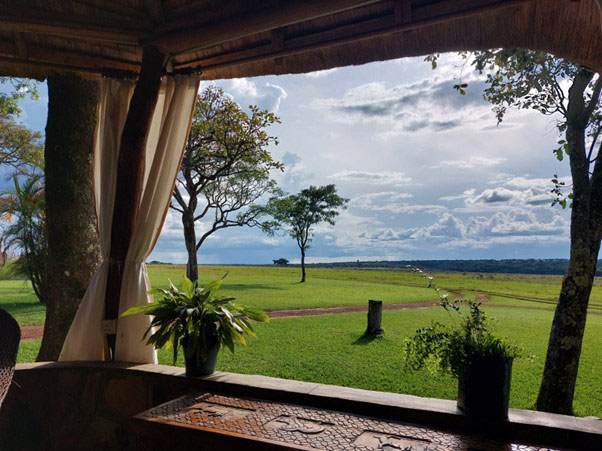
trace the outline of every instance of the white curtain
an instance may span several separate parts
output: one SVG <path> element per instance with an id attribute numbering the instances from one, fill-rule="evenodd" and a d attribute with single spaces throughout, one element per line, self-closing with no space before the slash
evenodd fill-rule
<path id="1" fill-rule="evenodd" d="M 175 181 L 185 146 L 199 82 L 198 78 L 177 76 L 164 78 L 154 113 L 146 147 L 143 189 L 133 237 L 125 264 L 121 293 L 120 314 L 128 308 L 150 302 L 152 298 L 147 293 L 151 289 L 144 261 L 151 252 L 159 236 L 167 212 Z M 117 161 L 120 139 L 135 84 L 131 81 L 103 79 L 101 83 L 95 149 L 94 182 L 102 261 L 86 292 L 71 326 L 59 357 L 59 361 L 88 360 L 105 360 L 104 334 L 101 329 L 101 323 L 104 316 L 104 301 L 107 277 L 113 207 L 114 202 Z M 142 335 L 150 323 L 150 318 L 144 314 L 118 319 L 117 324 L 116 360 L 140 363 L 157 363 L 156 352 L 142 341 Z"/>

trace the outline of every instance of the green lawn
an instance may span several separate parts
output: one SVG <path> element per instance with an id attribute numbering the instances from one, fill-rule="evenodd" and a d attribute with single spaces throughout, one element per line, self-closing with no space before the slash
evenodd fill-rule
<path id="1" fill-rule="evenodd" d="M 383 320 L 386 333 L 382 339 L 366 342 L 359 338 L 365 327 L 365 313 L 273 320 L 269 325 L 258 325 L 258 336 L 247 348 L 238 348 L 234 357 L 223 351 L 218 366 L 220 370 L 263 375 L 423 396 L 455 399 L 456 383 L 449 376 L 433 376 L 426 372 L 409 372 L 404 369 L 401 348 L 403 339 L 432 320 L 442 318 L 442 312 L 435 308 L 427 309 L 385 312 Z M 425 287 L 425 281 L 417 275 L 403 271 L 347 270 L 309 268 L 307 283 L 299 284 L 299 268 L 200 266 L 201 283 L 227 274 L 222 294 L 235 296 L 241 303 L 269 310 L 333 306 L 366 305 L 368 299 L 380 299 L 388 303 L 410 303 L 436 300 L 433 290 Z M 523 408 L 532 408 L 541 377 L 552 316 L 555 301 L 562 278 L 554 276 L 525 276 L 521 275 L 441 273 L 435 274 L 437 285 L 468 296 L 486 292 L 492 307 L 485 307 L 496 319 L 500 332 L 525 348 L 529 358 L 518 360 L 514 367 L 511 406 Z M 576 414 L 602 416 L 602 360 L 596 338 L 602 336 L 602 315 L 592 314 L 589 319 L 583 349 L 575 406 Z M 45 309 L 36 300 L 28 281 L 0 280 L 0 306 L 13 314 L 22 325 L 43 324 Z M 173 265 L 153 265 L 148 268 L 151 281 L 155 287 L 166 287 L 169 279 L 178 284 L 185 267 Z M 40 345 L 40 340 L 26 340 L 21 343 L 19 362 L 34 361 Z M 592 313 L 602 311 L 602 287 L 595 286 L 592 296 Z M 169 352 L 162 351 L 159 358 L 162 363 L 170 364 Z"/>
<path id="2" fill-rule="evenodd" d="M 7 311 L 16 318 L 21 325 L 30 325 L 43 324 L 45 319 L 45 307 L 39 303 L 32 289 L 30 281 L 20 280 L 0 280 L 0 307 Z"/>
<path id="3" fill-rule="evenodd" d="M 377 278 L 380 273 L 376 271 L 363 275 L 363 271 L 344 271 L 324 269 L 309 269 L 306 283 L 300 284 L 300 270 L 296 268 L 260 267 L 231 267 L 201 266 L 198 271 L 201 283 L 221 277 L 227 273 L 222 290 L 222 294 L 236 297 L 239 302 L 267 310 L 291 309 L 356 305 L 366 305 L 369 299 L 378 299 L 390 303 L 412 303 L 430 301 L 436 302 L 437 298 L 433 290 L 427 288 L 424 282 L 419 286 L 404 286 L 399 283 L 384 283 Z M 151 265 L 149 269 L 149 275 L 152 285 L 156 287 L 167 287 L 169 279 L 177 285 L 185 271 L 183 266 L 167 265 Z"/>
<path id="4" fill-rule="evenodd" d="M 200 266 L 201 283 L 228 274 L 224 282 L 223 294 L 235 296 L 240 302 L 268 310 L 357 305 L 365 305 L 368 299 L 379 299 L 389 303 L 411 303 L 437 300 L 433 291 L 425 287 L 425 281 L 417 275 L 403 271 L 309 268 L 307 282 L 303 284 L 298 283 L 300 272 L 298 268 L 219 266 Z M 492 303 L 499 305 L 523 306 L 547 309 L 553 309 L 559 291 L 561 278 L 557 276 L 544 276 L 487 274 L 435 273 L 438 286 L 473 297 L 477 291 L 487 293 Z M 0 306 L 15 316 L 22 325 L 43 324 L 46 310 L 38 303 L 28 281 L 0 280 Z M 186 269 L 180 265 L 149 265 L 149 277 L 154 287 L 166 287 L 170 279 L 177 285 Z M 602 287 L 597 286 L 593 288 L 590 311 L 602 312 Z"/>
<path id="5" fill-rule="evenodd" d="M 383 318 L 384 338 L 366 341 L 361 338 L 365 325 L 365 314 L 357 313 L 299 318 L 277 319 L 268 324 L 261 324 L 257 326 L 258 336 L 246 347 L 238 347 L 234 356 L 227 351 L 220 352 L 218 370 L 269 376 L 430 397 L 456 399 L 456 382 L 450 376 L 432 375 L 426 371 L 413 372 L 405 369 L 401 351 L 404 338 L 412 334 L 415 329 L 429 323 L 431 319 L 445 320 L 446 315 L 437 308 L 385 312 Z M 530 409 L 534 403 L 542 372 L 552 313 L 544 311 L 529 311 L 513 309 L 491 308 L 488 313 L 496 318 L 499 332 L 524 348 L 526 357 L 515 361 L 512 378 L 511 407 Z M 599 357 L 598 339 L 602 334 L 602 316 L 593 315 L 588 319 L 575 402 L 575 414 L 602 416 L 602 361 Z M 20 350 L 19 361 L 32 361 L 39 346 L 38 340 L 24 342 Z M 160 363 L 171 364 L 170 351 L 160 351 Z M 184 366 L 181 356 L 178 366 Z"/>

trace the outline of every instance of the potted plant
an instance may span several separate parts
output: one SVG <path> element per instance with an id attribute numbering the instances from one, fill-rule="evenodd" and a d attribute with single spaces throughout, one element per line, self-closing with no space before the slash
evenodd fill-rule
<path id="1" fill-rule="evenodd" d="M 217 297 L 216 294 L 221 286 L 222 280 L 215 280 L 202 287 L 183 276 L 181 289 L 176 288 L 170 281 L 170 288 L 154 290 L 159 295 L 158 299 L 148 304 L 128 309 L 122 316 L 142 313 L 153 317 L 151 324 L 142 338 L 147 339 L 147 343 L 158 349 L 164 346 L 173 348 L 173 365 L 177 360 L 179 347 L 183 346 L 187 376 L 202 376 L 214 373 L 218 350 L 225 345 L 233 354 L 235 343 L 246 344 L 245 335 L 255 336 L 251 322 L 268 322 L 269 318 L 261 309 L 245 307 L 235 303 L 233 297 Z"/>
<path id="2" fill-rule="evenodd" d="M 501 420 L 508 418 L 508 408 L 511 378 L 512 361 L 521 354 L 520 349 L 493 334 L 489 328 L 490 321 L 481 308 L 481 303 L 464 299 L 449 301 L 446 294 L 440 296 L 440 306 L 450 314 L 451 324 L 444 324 L 440 322 L 434 322 L 428 327 L 418 329 L 413 337 L 405 342 L 406 363 L 416 370 L 426 366 L 433 370 L 448 372 L 458 379 L 458 408 L 467 415 L 488 419 Z M 432 277 L 426 276 L 430 281 L 432 287 Z"/>

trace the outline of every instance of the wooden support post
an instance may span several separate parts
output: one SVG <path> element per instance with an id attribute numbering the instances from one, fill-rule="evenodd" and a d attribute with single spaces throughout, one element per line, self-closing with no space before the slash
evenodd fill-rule
<path id="1" fill-rule="evenodd" d="M 383 333 L 383 329 L 381 328 L 382 322 L 382 315 L 383 301 L 369 300 L 368 315 L 368 323 L 367 328 L 365 334 L 367 336 L 372 336 L 379 335 Z"/>
<path id="2" fill-rule="evenodd" d="M 141 196 L 145 165 L 145 146 L 148 137 L 154 110 L 156 105 L 166 58 L 155 46 L 146 46 L 143 50 L 141 71 L 132 98 L 121 138 L 117 166 L 115 199 L 112 222 L 110 256 L 105 301 L 105 324 L 103 328 L 107 337 L 107 360 L 115 360 L 116 322 L 119 313 L 120 297 L 125 262 L 133 234 Z"/>

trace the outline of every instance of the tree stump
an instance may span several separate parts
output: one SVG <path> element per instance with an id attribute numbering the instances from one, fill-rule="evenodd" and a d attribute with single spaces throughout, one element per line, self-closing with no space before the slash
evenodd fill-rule
<path id="1" fill-rule="evenodd" d="M 369 300 L 368 315 L 368 324 L 365 333 L 366 336 L 374 336 L 382 334 L 385 331 L 381 328 L 382 320 L 382 315 L 383 301 Z"/>

